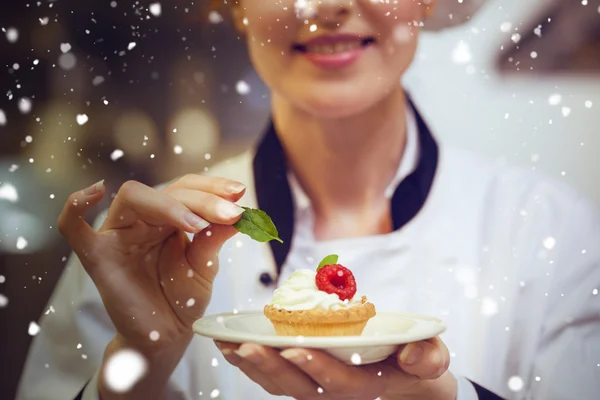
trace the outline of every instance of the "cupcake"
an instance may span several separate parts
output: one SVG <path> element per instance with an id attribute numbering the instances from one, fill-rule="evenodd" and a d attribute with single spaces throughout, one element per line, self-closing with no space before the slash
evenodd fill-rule
<path id="1" fill-rule="evenodd" d="M 265 316 L 271 321 L 277 334 L 283 336 L 357 336 L 361 335 L 369 319 L 376 315 L 375 306 L 368 302 L 366 297 L 357 295 L 357 288 L 355 278 L 349 269 L 337 263 L 337 256 L 333 255 L 325 258 L 316 270 L 303 269 L 297 270 L 279 287 L 274 291 L 271 303 L 265 306 L 264 311 Z"/>

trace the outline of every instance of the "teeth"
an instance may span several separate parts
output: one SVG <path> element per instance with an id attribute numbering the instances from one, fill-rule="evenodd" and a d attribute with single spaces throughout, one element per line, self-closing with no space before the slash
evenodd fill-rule
<path id="1" fill-rule="evenodd" d="M 353 50 L 357 49 L 361 47 L 361 42 L 345 42 L 347 43 L 324 44 L 307 46 L 305 51 L 317 53 L 332 54 Z"/>

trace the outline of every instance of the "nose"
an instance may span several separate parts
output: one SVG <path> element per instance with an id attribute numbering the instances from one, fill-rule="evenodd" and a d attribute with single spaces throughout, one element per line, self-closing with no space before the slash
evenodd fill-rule
<path id="1" fill-rule="evenodd" d="M 325 27 L 334 28 L 341 26 L 347 19 L 350 15 L 354 0 L 296 0 L 296 7 L 300 17 L 306 19 L 310 19 Z"/>

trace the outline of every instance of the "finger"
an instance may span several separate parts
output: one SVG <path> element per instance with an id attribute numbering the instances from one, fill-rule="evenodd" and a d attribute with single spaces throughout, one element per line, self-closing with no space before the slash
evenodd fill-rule
<path id="1" fill-rule="evenodd" d="M 245 361 L 238 366 L 248 375 L 267 377 L 277 384 L 284 391 L 285 395 L 293 398 L 304 399 L 309 399 L 318 397 L 323 391 L 314 381 L 301 370 L 287 360 L 280 356 L 279 352 L 271 348 L 254 344 L 243 344 L 234 352 Z"/>
<path id="2" fill-rule="evenodd" d="M 397 357 L 399 366 L 406 372 L 422 379 L 437 379 L 448 369 L 450 362 L 450 357 L 449 352 L 442 340 L 436 337 L 430 340 L 412 343 L 408 344 L 399 352 Z"/>
<path id="3" fill-rule="evenodd" d="M 187 262 L 203 277 L 207 277 L 212 281 L 211 277 L 215 277 L 218 263 L 218 255 L 224 243 L 238 232 L 233 226 L 227 225 L 212 225 L 204 231 L 199 233 L 195 234 L 193 239 L 186 251 Z"/>
<path id="4" fill-rule="evenodd" d="M 101 181 L 83 190 L 70 194 L 58 218 L 57 225 L 58 230 L 66 239 L 76 252 L 85 252 L 85 245 L 94 233 L 93 229 L 84 219 L 85 215 L 89 209 L 100 202 L 103 197 L 105 192 L 104 181 Z"/>
<path id="5" fill-rule="evenodd" d="M 286 393 L 282 387 L 277 384 L 275 380 L 259 371 L 255 368 L 253 363 L 241 357 L 238 353 L 240 345 L 231 343 L 215 342 L 218 348 L 219 348 L 227 362 L 241 370 L 250 379 L 264 388 L 269 394 L 277 396 L 285 395 Z M 254 345 L 245 345 L 249 347 Z"/>
<path id="6" fill-rule="evenodd" d="M 128 181 L 122 185 L 113 202 L 101 230 L 119 229 L 129 227 L 140 220 L 152 225 L 170 225 L 187 232 L 194 233 L 200 232 L 210 224 L 201 217 L 195 214 L 184 205 L 171 196 L 161 191 L 156 190 L 136 181 Z"/>
<path id="7" fill-rule="evenodd" d="M 384 387 L 384 383 L 375 370 L 346 365 L 337 359 L 323 352 L 311 349 L 288 349 L 281 352 L 281 357 L 287 360 L 296 366 L 319 385 L 323 389 L 324 393 L 342 397 L 375 398 L 380 394 Z"/>
<path id="8" fill-rule="evenodd" d="M 197 215 L 201 216 L 210 223 L 225 224 L 230 224 L 234 223 L 238 220 L 244 209 L 234 203 L 224 199 L 214 194 L 195 190 L 179 188 L 175 188 L 165 192 L 180 202 Z"/>
<path id="9" fill-rule="evenodd" d="M 233 201 L 239 200 L 245 192 L 246 188 L 242 183 L 224 178 L 218 177 L 214 177 L 196 174 L 189 174 L 183 176 L 164 190 L 169 191 L 172 189 L 189 189 L 214 194 L 220 197 Z"/>

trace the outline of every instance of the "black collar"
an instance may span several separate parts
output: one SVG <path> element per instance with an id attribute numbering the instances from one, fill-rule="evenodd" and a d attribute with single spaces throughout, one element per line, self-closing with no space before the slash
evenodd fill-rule
<path id="1" fill-rule="evenodd" d="M 287 176 L 287 164 L 282 145 L 271 121 L 262 139 L 259 143 L 253 162 L 254 177 L 258 207 L 270 215 L 279 231 L 283 244 L 275 241 L 270 242 L 271 247 L 279 274 L 290 250 L 294 228 L 294 209 L 292 193 Z M 394 230 L 400 229 L 416 216 L 425 203 L 432 186 L 438 163 L 438 146 L 429 129 L 411 101 L 408 102 L 413 109 L 416 117 L 419 135 L 419 157 L 416 169 L 398 185 L 392 197 L 392 217 Z"/>

